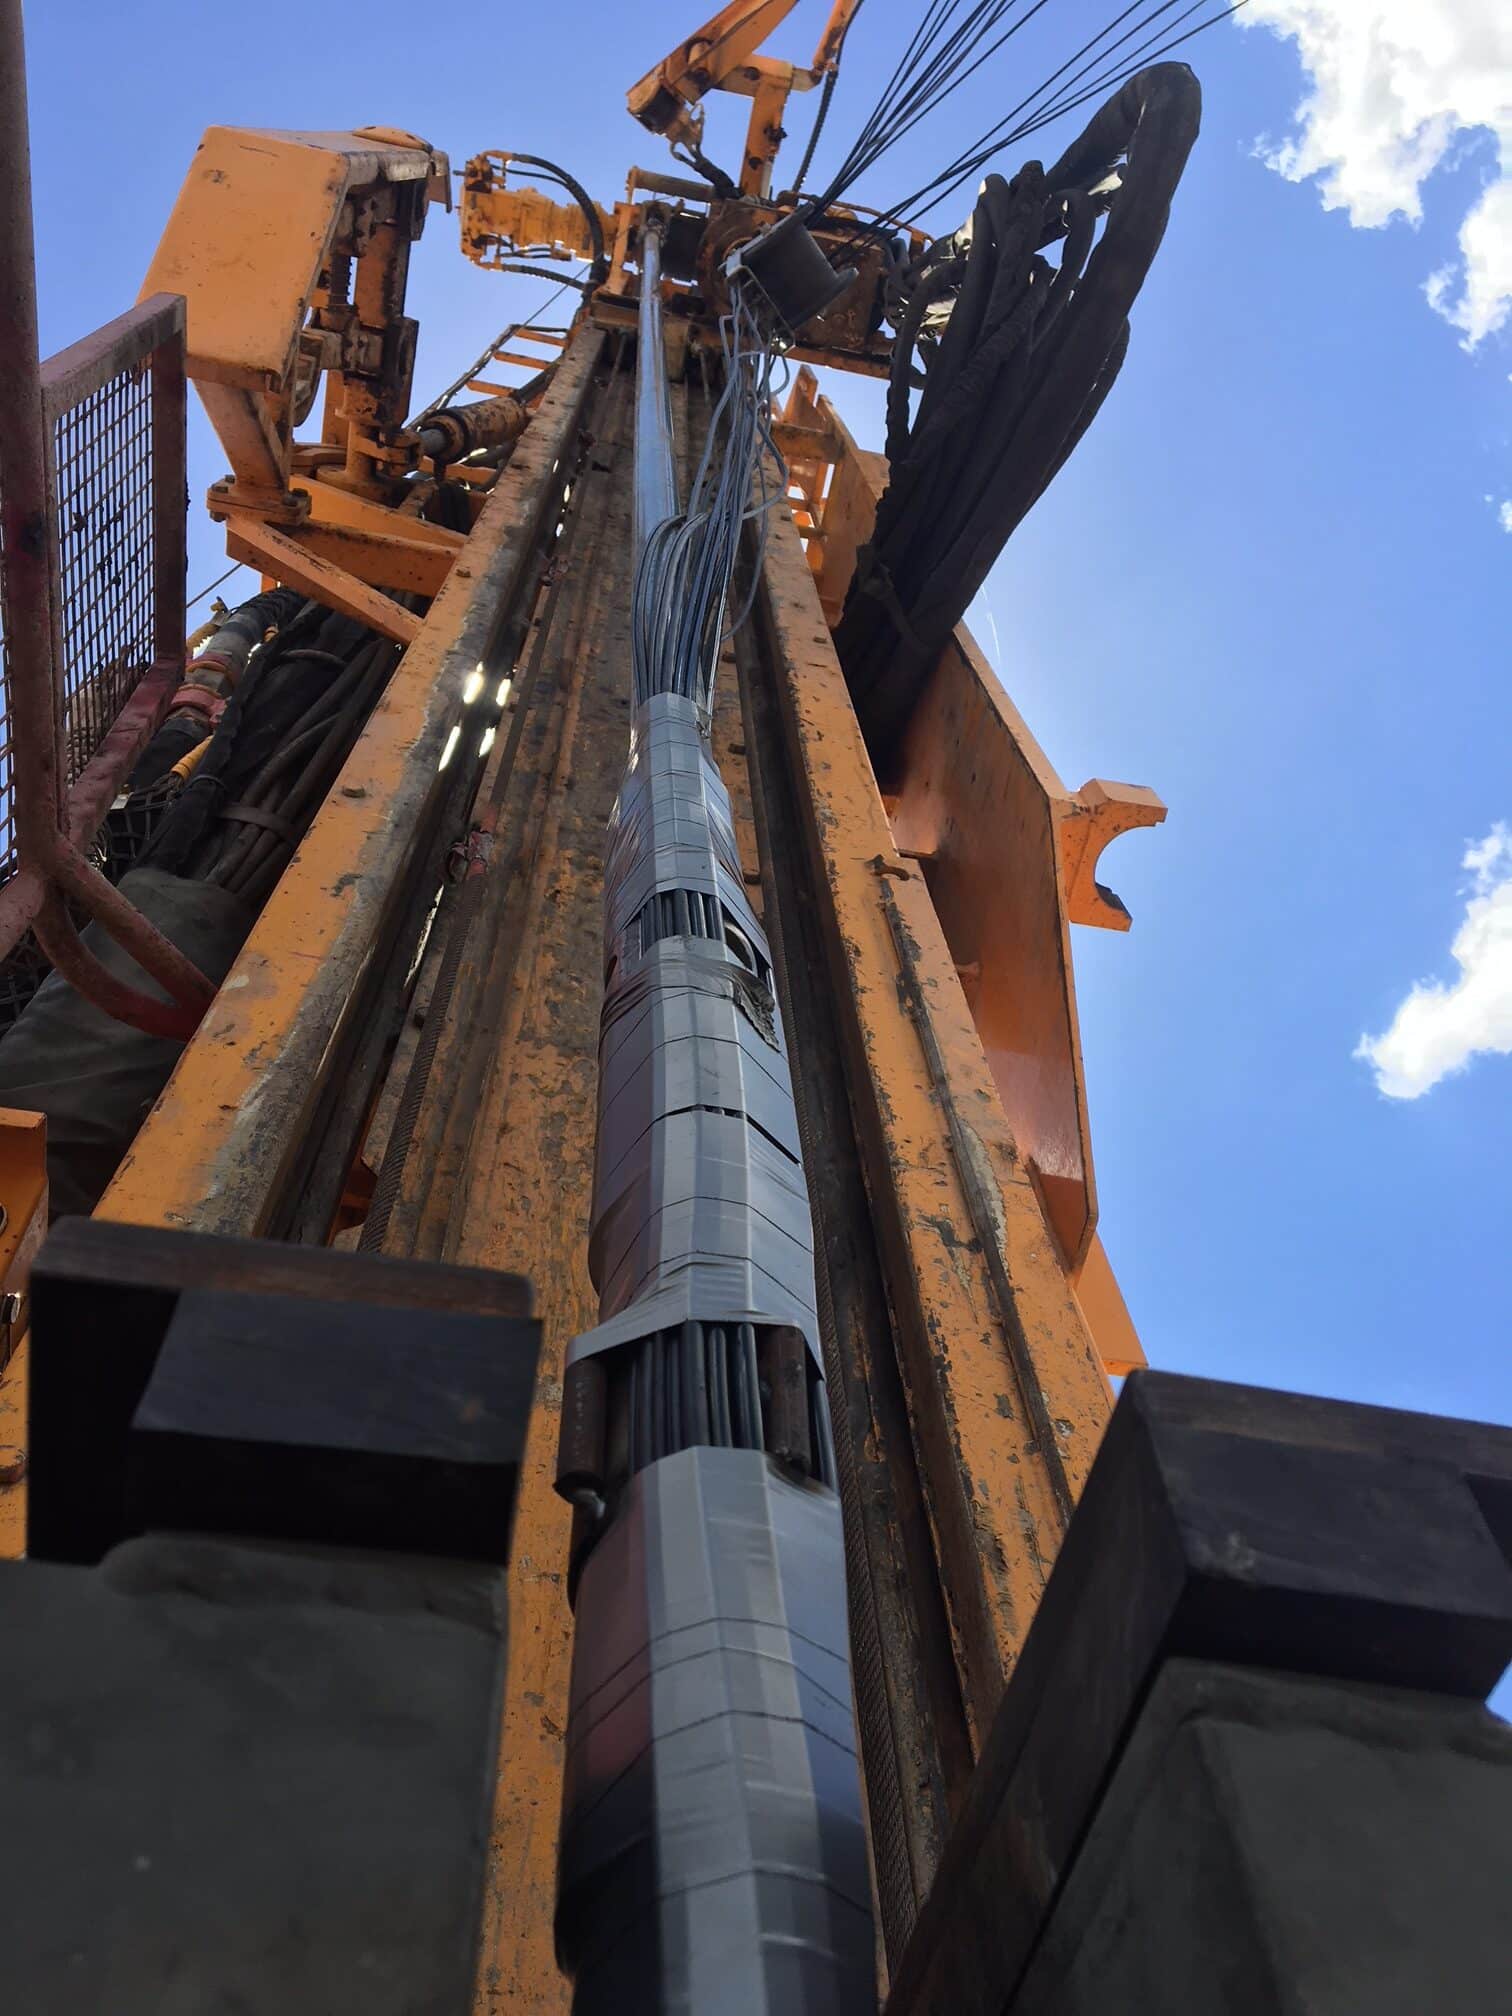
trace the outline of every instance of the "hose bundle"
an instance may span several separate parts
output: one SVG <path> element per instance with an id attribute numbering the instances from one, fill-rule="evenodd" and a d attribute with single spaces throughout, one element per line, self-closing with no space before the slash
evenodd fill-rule
<path id="1" fill-rule="evenodd" d="M 890 385 L 887 448 L 891 472 L 869 543 L 861 551 L 835 642 L 876 764 L 885 771 L 917 689 L 1011 534 L 1056 475 L 1099 409 L 1122 365 L 1129 337 L 1128 315 L 1163 236 L 1172 197 L 1200 125 L 1200 89 L 1187 66 L 1170 62 L 1142 71 L 1123 85 L 1048 173 L 1031 161 L 1010 181 L 987 177 L 967 229 L 933 244 L 906 279 Z M 908 404 L 916 351 L 927 366 L 912 423 Z M 1059 240 L 1058 266 L 1043 256 Z"/>
<path id="2" fill-rule="evenodd" d="M 651 532 L 635 574 L 632 602 L 632 631 L 636 705 L 658 693 L 682 694 L 708 711 L 719 647 L 720 624 L 745 518 L 764 515 L 781 497 L 786 479 L 770 431 L 772 351 L 744 289 L 737 285 L 721 327 L 726 371 L 685 513 L 665 520 Z"/>
<path id="3" fill-rule="evenodd" d="M 326 795 L 397 662 L 401 649 L 355 622 L 280 590 L 285 605 L 277 613 L 281 628 L 257 649 L 227 704 L 202 760 L 168 807 L 139 860 L 172 873 L 217 885 L 245 899 L 255 913 L 266 900 Z M 166 768 L 167 753 L 155 744 L 137 771 L 143 781 Z M 256 600 L 243 608 L 260 618 L 267 613 Z"/>

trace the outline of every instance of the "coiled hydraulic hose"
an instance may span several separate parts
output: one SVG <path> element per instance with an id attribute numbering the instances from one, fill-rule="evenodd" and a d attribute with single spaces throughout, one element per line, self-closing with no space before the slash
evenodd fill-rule
<path id="1" fill-rule="evenodd" d="M 915 269 L 894 352 L 888 428 L 890 483 L 879 504 L 873 535 L 861 553 L 835 641 L 875 764 L 884 780 L 919 686 L 1011 534 L 1054 478 L 1102 404 L 1125 358 L 1129 313 L 1162 239 L 1172 198 L 1199 127 L 1201 89 L 1187 65 L 1163 62 L 1139 73 L 1111 98 L 1048 174 L 1032 161 L 1010 181 L 987 177 L 968 228 L 935 245 Z M 916 350 L 929 362 L 911 426 L 908 400 Z M 1059 266 L 1044 259 L 1043 248 L 1063 240 Z"/>

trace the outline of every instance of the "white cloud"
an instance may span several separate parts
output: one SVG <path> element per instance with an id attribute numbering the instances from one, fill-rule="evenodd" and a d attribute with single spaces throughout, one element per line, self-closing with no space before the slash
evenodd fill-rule
<path id="1" fill-rule="evenodd" d="M 1363 1037 L 1353 1054 L 1373 1066 L 1379 1091 L 1393 1099 L 1415 1099 L 1479 1054 L 1512 1054 L 1512 829 L 1498 821 L 1483 839 L 1468 846 L 1461 864 L 1473 877 L 1461 924 L 1450 949 L 1460 975 L 1451 985 L 1436 980 L 1415 982 L 1383 1035 Z"/>
<path id="2" fill-rule="evenodd" d="M 1431 305 L 1463 334 L 1464 347 L 1473 348 L 1512 319 L 1512 7 L 1507 0 L 1251 0 L 1237 19 L 1295 40 L 1311 88 L 1297 110 L 1297 132 L 1265 157 L 1280 173 L 1295 181 L 1316 178 L 1325 208 L 1343 208 L 1356 227 L 1380 227 L 1395 217 L 1421 221 L 1423 184 L 1467 136 L 1491 136 L 1496 170 L 1459 226 L 1459 257 L 1429 276 L 1424 287 Z"/>
<path id="3" fill-rule="evenodd" d="M 1498 509 L 1499 521 L 1503 530 L 1512 535 L 1512 499 L 1502 501 Z"/>

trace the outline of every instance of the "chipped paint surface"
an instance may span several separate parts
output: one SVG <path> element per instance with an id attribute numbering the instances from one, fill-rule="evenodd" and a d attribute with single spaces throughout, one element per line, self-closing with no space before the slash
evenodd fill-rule
<path id="1" fill-rule="evenodd" d="M 263 1230 L 321 1091 L 321 1071 L 364 964 L 378 942 L 392 896 L 410 863 L 411 842 L 438 783 L 438 758 L 460 709 L 463 679 L 485 647 L 491 623 L 532 548 L 556 461 L 574 433 L 603 339 L 588 329 L 567 357 L 464 550 L 470 565 L 456 565 L 258 923 L 98 1208 L 103 1217 L 245 1235 Z"/>
<path id="2" fill-rule="evenodd" d="M 1079 1490 L 1109 1414 L 1109 1388 L 1062 1266 L 1035 1184 L 1015 1144 L 952 958 L 919 869 L 898 851 L 819 608 L 813 575 L 787 516 L 772 526 L 766 565 L 773 670 L 796 769 L 805 787 L 809 848 L 830 907 L 826 923 L 848 1039 L 847 1069 L 898 1324 L 904 1385 L 970 1727 L 980 1743 L 1032 1615 L 1063 1529 L 1055 1473 Z M 955 1110 L 967 1117 L 965 1139 L 1010 1283 L 1011 1307 L 1000 1308 L 939 1094 L 906 998 L 883 888 L 906 926 L 910 956 Z M 1035 1416 L 1068 1421 L 1071 1430 L 1047 1456 L 1032 1423 Z"/>

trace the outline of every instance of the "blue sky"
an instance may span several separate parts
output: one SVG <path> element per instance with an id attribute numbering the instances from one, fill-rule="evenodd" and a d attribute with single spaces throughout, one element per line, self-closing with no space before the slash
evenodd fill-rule
<path id="1" fill-rule="evenodd" d="M 1078 931 L 1075 954 L 1106 1244 L 1153 1362 L 1170 1367 L 1498 1420 L 1512 1419 L 1507 1339 L 1512 1246 L 1512 1055 L 1483 1053 L 1413 1097 L 1384 1097 L 1358 1042 L 1388 1031 L 1415 981 L 1456 981 L 1451 946 L 1475 897 L 1465 852 L 1512 818 L 1508 597 L 1512 542 L 1498 509 L 1512 494 L 1512 339 L 1492 324 L 1512 257 L 1496 163 L 1512 174 L 1512 28 L 1493 0 L 1256 0 L 1277 31 L 1226 25 L 1188 46 L 1205 90 L 1204 128 L 1135 322 L 1125 374 L 1082 446 L 997 564 L 974 623 L 1009 689 L 1070 786 L 1094 774 L 1154 785 L 1172 808 L 1165 827 L 1118 842 L 1103 867 L 1136 916 L 1131 935 Z M 57 0 L 27 7 L 44 348 L 67 342 L 130 302 L 203 125 L 401 124 L 463 159 L 486 145 L 554 155 L 609 201 L 632 161 L 660 163 L 662 147 L 623 113 L 623 91 L 693 25 L 700 7 L 582 4 L 495 13 L 370 1 L 362 10 L 311 0 L 278 36 L 203 0 Z M 1411 1083 L 1488 1031 L 1512 1048 L 1512 867 L 1493 847 L 1483 861 L 1472 995 L 1415 1010 L 1387 1056 Z M 454 222 L 434 211 L 410 283 L 422 330 L 417 392 L 437 391 L 539 287 L 477 273 L 458 256 Z M 1057 0 L 962 104 L 919 130 L 855 193 L 877 200 L 914 186 L 957 131 L 982 127 L 1016 81 L 1034 82 L 1114 9 Z M 869 0 L 853 36 L 820 165 L 837 157 L 914 18 L 900 0 Z M 826 10 L 807 0 L 771 47 L 804 59 Z M 215 529 L 194 519 L 191 590 L 221 570 Z M 190 486 L 198 497 L 223 463 L 199 424 Z M 710 117 L 709 151 L 731 154 L 742 107 Z M 864 386 L 839 395 L 856 420 L 874 410 Z M 1413 20 L 1433 60 L 1412 53 Z"/>

